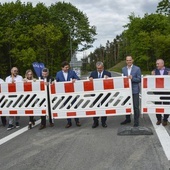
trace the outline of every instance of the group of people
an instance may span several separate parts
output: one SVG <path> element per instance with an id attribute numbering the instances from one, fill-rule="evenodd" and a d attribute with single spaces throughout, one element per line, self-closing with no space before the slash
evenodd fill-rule
<path id="1" fill-rule="evenodd" d="M 141 71 L 139 67 L 133 64 L 133 60 L 132 56 L 127 56 L 126 59 L 126 66 L 122 68 L 122 72 L 123 76 L 127 76 L 131 81 L 132 85 L 133 106 L 134 112 L 134 127 L 138 127 L 139 125 L 139 97 L 141 78 Z M 74 71 L 70 69 L 70 65 L 67 61 L 63 61 L 61 65 L 61 71 L 57 72 L 56 77 L 56 81 L 59 82 L 70 81 L 75 82 L 76 80 L 80 80 L 80 79 Z M 25 78 L 24 78 L 18 74 L 18 68 L 14 66 L 11 70 L 11 75 L 7 77 L 6 76 L 5 82 L 12 83 L 18 82 L 21 81 L 27 82 L 32 81 L 36 81 L 36 80 L 33 75 L 33 71 L 29 69 L 30 70 L 27 70 L 25 74 Z M 106 78 L 111 77 L 111 73 L 110 72 L 105 70 L 103 62 L 98 61 L 96 64 L 96 70 L 91 72 L 89 79 L 90 80 L 101 78 Z M 164 65 L 164 61 L 161 59 L 157 59 L 156 64 L 157 68 L 152 71 L 151 74 L 154 75 L 170 75 L 170 69 L 165 67 Z M 14 127 L 19 128 L 20 126 L 19 121 L 20 117 L 19 116 L 13 117 L 15 116 L 9 116 L 7 130 L 10 130 L 14 128 Z M 45 81 L 47 86 L 55 80 L 49 75 L 49 69 L 45 68 L 43 69 L 42 70 L 42 75 L 41 79 Z M 163 127 L 167 125 L 169 115 L 165 114 L 162 120 L 162 114 L 156 114 L 157 120 L 156 124 L 159 125 L 162 123 Z M 46 116 L 41 116 L 41 124 L 39 128 L 39 130 L 46 128 Z M 31 129 L 35 124 L 35 120 L 33 116 L 29 116 L 29 121 L 28 128 Z M 94 117 L 93 120 L 92 128 L 95 128 L 99 126 L 99 117 Z M 49 123 L 52 128 L 54 124 L 51 117 L 50 102 L 48 104 L 49 119 Z M 119 124 L 124 125 L 130 123 L 131 123 L 131 117 L 130 115 L 126 115 L 126 119 L 122 122 Z M 107 117 L 103 116 L 105 117 L 101 117 L 101 123 L 103 128 L 107 128 Z M 67 123 L 65 127 L 65 128 L 69 128 L 73 125 L 71 119 L 67 119 Z M 1 116 L 1 118 L 3 126 L 6 126 L 7 122 L 6 118 L 5 116 Z M 81 125 L 79 118 L 75 118 L 75 120 L 76 126 L 80 127 Z M 49 99 L 49 93 L 47 90 L 47 96 Z M 1 80 L 0 78 L 0 82 L 3 82 L 2 78 Z M 14 124 L 14 118 L 15 120 L 15 127 Z"/>

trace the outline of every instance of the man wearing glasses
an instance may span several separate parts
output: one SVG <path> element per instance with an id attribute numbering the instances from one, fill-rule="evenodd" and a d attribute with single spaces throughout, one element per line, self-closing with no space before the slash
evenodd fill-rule
<path id="1" fill-rule="evenodd" d="M 11 70 L 11 75 L 7 77 L 6 76 L 5 82 L 10 83 L 20 82 L 23 81 L 23 77 L 19 75 L 18 74 L 18 68 L 17 67 L 13 67 Z M 19 125 L 19 121 L 20 117 L 19 116 L 13 117 L 15 116 L 9 116 L 9 124 L 7 130 L 10 130 L 14 128 L 14 119 L 15 117 L 16 128 L 17 128 L 21 127 Z"/>

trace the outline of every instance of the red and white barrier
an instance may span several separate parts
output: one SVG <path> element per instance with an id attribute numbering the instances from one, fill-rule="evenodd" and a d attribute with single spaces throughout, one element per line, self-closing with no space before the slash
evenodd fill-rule
<path id="1" fill-rule="evenodd" d="M 17 116 L 42 116 L 47 114 L 46 108 L 47 106 L 47 92 L 46 87 L 43 81 L 37 81 L 35 82 L 22 82 L 10 83 L 6 83 L 4 82 L 0 84 L 0 116 L 12 116 L 10 115 Z"/>
<path id="2" fill-rule="evenodd" d="M 132 93 L 131 88 L 131 83 L 129 79 L 125 77 L 113 77 L 115 78 L 101 79 L 94 79 L 93 81 L 85 80 L 77 80 L 75 83 L 71 82 L 58 82 L 50 85 L 50 94 L 51 112 L 54 119 L 64 118 L 87 117 L 109 116 L 120 115 L 128 115 L 133 113 Z"/>
<path id="3" fill-rule="evenodd" d="M 145 113 L 162 114 L 170 114 L 170 76 L 168 75 L 161 76 L 159 75 L 156 75 L 152 76 L 144 76 L 142 79 L 141 90 L 142 98 L 142 102 L 141 113 Z"/>

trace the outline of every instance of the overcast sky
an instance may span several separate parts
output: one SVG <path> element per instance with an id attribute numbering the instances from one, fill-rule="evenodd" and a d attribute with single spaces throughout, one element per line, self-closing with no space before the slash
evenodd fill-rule
<path id="1" fill-rule="evenodd" d="M 97 28 L 97 33 L 96 40 L 93 45 L 94 47 L 88 50 L 87 50 L 83 53 L 78 53 L 77 55 L 78 59 L 82 58 L 84 54 L 85 55 L 88 55 L 89 53 L 95 51 L 93 50 L 101 45 L 105 46 L 108 39 L 111 43 L 111 41 L 124 30 L 123 25 L 126 25 L 128 22 L 128 16 L 133 12 L 134 12 L 136 16 L 144 16 L 145 13 L 154 13 L 156 10 L 158 3 L 162 0 L 65 0 L 65 2 L 69 2 L 73 5 L 75 6 L 81 11 L 86 14 L 89 19 L 90 25 L 95 25 Z M 39 2 L 43 2 L 46 6 L 51 6 L 49 5 L 54 4 L 59 1 L 53 0 L 21 0 L 21 2 L 32 2 L 34 6 L 35 5 Z M 1 0 L 0 2 L 2 3 L 7 2 L 11 2 L 11 0 Z"/>

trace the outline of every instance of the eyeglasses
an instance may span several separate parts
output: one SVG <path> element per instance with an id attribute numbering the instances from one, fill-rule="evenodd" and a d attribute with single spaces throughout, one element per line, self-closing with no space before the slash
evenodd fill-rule
<path id="1" fill-rule="evenodd" d="M 13 72 L 18 72 L 18 70 L 13 70 Z"/>

